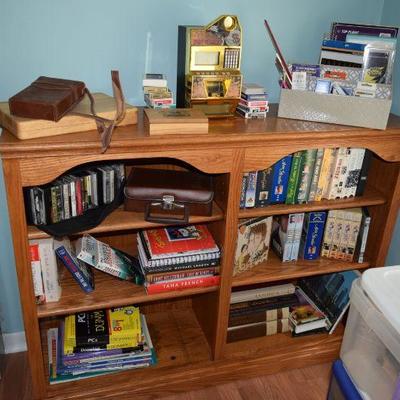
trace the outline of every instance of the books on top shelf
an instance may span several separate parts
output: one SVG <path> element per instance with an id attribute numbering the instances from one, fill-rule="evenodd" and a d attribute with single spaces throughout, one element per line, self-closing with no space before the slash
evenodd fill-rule
<path id="1" fill-rule="evenodd" d="M 236 111 L 238 114 L 247 119 L 250 118 L 266 118 L 266 115 L 269 110 L 267 95 L 265 88 L 260 85 L 252 83 L 244 83 L 242 86 L 241 98 L 240 99 Z"/>
<path id="2" fill-rule="evenodd" d="M 49 371 L 50 384 L 76 380 L 128 369 L 147 367 L 153 365 L 157 362 L 154 348 L 152 343 L 145 316 L 139 312 L 139 307 L 128 306 L 119 308 L 100 310 L 69 315 L 59 322 L 55 328 L 51 328 L 47 331 Z"/>
<path id="3" fill-rule="evenodd" d="M 280 160 L 271 167 L 264 170 L 247 172 L 243 176 L 240 203 L 241 208 L 265 207 L 271 204 L 298 204 L 325 199 L 340 199 L 361 196 L 364 191 L 372 155 L 370 151 L 359 148 L 325 148 L 299 151 Z"/>
<path id="4" fill-rule="evenodd" d="M 56 223 L 70 219 L 84 214 L 85 212 L 113 202 L 125 178 L 124 168 L 123 164 L 111 164 L 94 167 L 64 175 L 52 182 L 42 186 L 29 187 L 24 190 L 24 194 L 27 213 L 28 222 L 35 225 L 47 225 Z"/>
<path id="5" fill-rule="evenodd" d="M 137 236 L 140 267 L 145 278 L 145 287 L 148 294 L 202 287 L 214 286 L 219 284 L 219 264 L 221 253 L 219 248 L 207 227 L 203 225 L 191 225 L 187 226 L 174 226 L 140 231 Z"/>

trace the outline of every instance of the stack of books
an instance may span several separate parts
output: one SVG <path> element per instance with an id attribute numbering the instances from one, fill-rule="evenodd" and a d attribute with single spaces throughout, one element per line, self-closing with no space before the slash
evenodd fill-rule
<path id="1" fill-rule="evenodd" d="M 298 299 L 295 293 L 295 286 L 289 283 L 281 285 L 241 291 L 233 292 L 231 296 L 228 326 L 228 334 L 227 341 L 230 342 L 256 337 L 273 335 L 279 333 L 288 332 L 290 328 L 289 321 L 290 308 L 298 304 Z"/>
<path id="2" fill-rule="evenodd" d="M 36 225 L 45 225 L 57 223 L 75 217 L 82 215 L 87 211 L 113 202 L 125 178 L 124 164 L 112 164 L 84 170 L 65 175 L 47 185 L 30 187 L 25 190 L 24 194 L 29 223 Z"/>
<path id="3" fill-rule="evenodd" d="M 49 375 L 51 384 L 82 379 L 112 372 L 136 368 L 148 367 L 156 363 L 156 356 L 147 325 L 145 316 L 139 312 L 139 307 L 128 306 L 126 307 L 85 312 L 66 316 L 56 328 L 52 328 L 47 331 L 48 347 Z"/>
<path id="4" fill-rule="evenodd" d="M 264 170 L 245 173 L 243 177 L 240 204 L 240 208 L 265 207 L 269 205 L 282 203 L 291 204 L 297 204 L 326 199 L 339 199 L 362 195 L 365 188 L 369 166 L 372 158 L 372 153 L 367 150 L 359 148 L 328 148 L 324 149 L 315 149 L 299 151 L 280 160 L 271 167 Z"/>
<path id="5" fill-rule="evenodd" d="M 214 286 L 219 284 L 219 272 L 220 250 L 208 229 L 205 225 L 189 225 L 146 230 L 140 231 L 137 236 L 139 259 L 143 274 L 145 278 L 145 287 L 148 294 L 202 287 Z"/>
<path id="6" fill-rule="evenodd" d="M 171 108 L 175 106 L 173 99 L 173 93 L 169 90 L 167 80 L 163 74 L 146 74 L 143 80 L 144 101 L 148 107 L 153 108 Z"/>
<path id="7" fill-rule="evenodd" d="M 244 83 L 242 86 L 241 98 L 238 105 L 236 110 L 238 114 L 245 118 L 266 118 L 267 113 L 269 110 L 268 102 L 267 98 L 267 94 L 264 87 L 257 84 L 249 83 Z"/>

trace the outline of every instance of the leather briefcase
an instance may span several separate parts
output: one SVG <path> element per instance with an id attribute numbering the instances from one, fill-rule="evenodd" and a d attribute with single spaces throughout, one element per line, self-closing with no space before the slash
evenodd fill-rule
<path id="1" fill-rule="evenodd" d="M 125 188 L 125 196 L 124 207 L 126 211 L 144 212 L 144 219 L 151 222 L 177 224 L 187 223 L 190 216 L 196 215 L 205 216 L 210 216 L 212 213 L 212 204 L 214 195 L 211 176 L 194 172 L 169 170 L 138 168 L 134 167 L 128 178 Z"/>
<path id="2" fill-rule="evenodd" d="M 9 106 L 11 114 L 21 117 L 28 118 L 35 118 L 55 121 L 59 120 L 68 112 L 82 100 L 85 94 L 85 82 L 41 76 L 24 89 L 9 99 Z"/>

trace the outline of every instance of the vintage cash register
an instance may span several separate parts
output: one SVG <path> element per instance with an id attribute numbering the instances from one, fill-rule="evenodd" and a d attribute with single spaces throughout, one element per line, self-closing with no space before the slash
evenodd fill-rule
<path id="1" fill-rule="evenodd" d="M 241 95 L 242 77 L 240 70 L 242 38 L 241 26 L 236 16 L 221 16 L 205 27 L 193 26 L 179 26 L 178 35 L 178 46 L 177 107 L 190 107 L 202 109 L 208 117 L 226 117 L 234 115 L 235 110 Z"/>

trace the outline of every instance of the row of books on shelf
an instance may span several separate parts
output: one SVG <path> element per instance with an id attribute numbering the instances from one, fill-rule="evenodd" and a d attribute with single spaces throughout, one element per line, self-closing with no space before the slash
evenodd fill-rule
<path id="1" fill-rule="evenodd" d="M 321 256 L 351 262 L 363 263 L 371 219 L 368 211 L 365 207 L 339 210 L 320 211 L 305 213 L 298 213 L 245 220 L 239 224 L 234 266 L 234 275 L 241 273 L 267 260 L 270 246 L 276 252 L 282 261 L 287 262 L 294 261 L 299 258 L 307 260 L 315 260 Z"/>
<path id="2" fill-rule="evenodd" d="M 45 225 L 57 223 L 75 217 L 82 215 L 87 211 L 113 202 L 125 178 L 124 164 L 111 164 L 94 167 L 88 167 L 87 169 L 65 175 L 54 181 L 46 185 L 26 188 L 24 193 L 27 213 L 27 218 L 30 223 L 36 225 Z"/>
<path id="3" fill-rule="evenodd" d="M 134 257 L 110 246 L 87 234 L 79 238 L 72 244 L 67 237 L 59 240 L 52 238 L 30 240 L 31 265 L 35 295 L 37 304 L 59 301 L 62 289 L 60 283 L 65 269 L 69 271 L 78 284 L 85 293 L 89 293 L 95 290 L 95 277 L 92 270 L 95 269 L 119 279 L 130 281 L 138 286 L 143 284 L 147 293 L 151 294 L 202 287 L 215 286 L 219 284 L 219 264 L 221 253 L 210 232 L 205 225 L 192 225 L 188 226 L 162 228 L 139 231 L 137 235 L 137 248 L 139 253 L 138 257 Z"/>
<path id="4" fill-rule="evenodd" d="M 122 308 L 103 309 L 68 315 L 54 322 L 52 327 L 47 330 L 47 337 L 49 372 L 50 384 L 72 381 L 129 369 L 148 367 L 157 363 L 156 354 L 152 342 L 146 320 L 145 315 L 141 313 L 138 307 L 127 306 Z"/>
<path id="5" fill-rule="evenodd" d="M 245 173 L 243 177 L 240 204 L 240 208 L 264 207 L 272 204 L 296 204 L 329 199 L 345 198 L 362 195 L 365 187 L 369 166 L 373 154 L 367 150 L 359 148 L 323 148 L 299 151 L 280 160 L 271 167 L 264 170 Z"/>
<path id="6" fill-rule="evenodd" d="M 333 333 L 338 324 L 349 305 L 349 293 L 353 282 L 360 274 L 356 271 L 346 271 L 344 272 L 336 273 L 300 279 L 296 285 L 290 283 L 260 288 L 236 291 L 231 294 L 227 341 L 231 342 L 263 336 L 269 336 L 280 333 L 291 332 L 293 336 L 301 336 L 305 334 L 324 332 Z"/>

